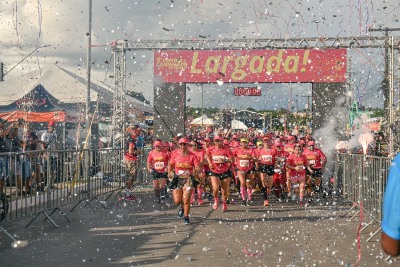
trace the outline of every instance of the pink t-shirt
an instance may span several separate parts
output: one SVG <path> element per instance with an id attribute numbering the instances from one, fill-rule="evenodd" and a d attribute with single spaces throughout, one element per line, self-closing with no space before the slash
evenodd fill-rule
<path id="1" fill-rule="evenodd" d="M 235 160 L 235 164 L 238 170 L 245 171 L 249 171 L 253 169 L 254 165 L 254 156 L 255 158 L 254 152 L 252 148 L 248 148 L 238 147 L 233 150 L 232 153 Z"/>
<path id="2" fill-rule="evenodd" d="M 196 155 L 189 151 L 185 154 L 181 153 L 173 153 L 170 160 L 170 164 L 173 164 L 176 175 L 181 176 L 188 176 L 194 173 L 193 172 L 194 167 L 199 165 L 200 164 L 198 159 Z"/>
<path id="3" fill-rule="evenodd" d="M 164 151 L 158 151 L 154 149 L 149 153 L 147 160 L 147 161 L 154 170 L 160 173 L 163 173 L 167 171 L 167 169 L 169 158 L 169 154 Z"/>

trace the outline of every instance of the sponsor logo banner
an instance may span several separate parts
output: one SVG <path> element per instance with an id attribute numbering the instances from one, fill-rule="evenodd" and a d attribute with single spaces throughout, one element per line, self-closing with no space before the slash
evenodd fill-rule
<path id="1" fill-rule="evenodd" d="M 278 50 L 234 50 L 230 51 L 226 50 L 186 50 L 180 51 L 172 50 L 158 51 L 154 52 L 154 72 L 155 76 L 159 76 L 165 82 L 218 82 L 219 84 L 223 82 L 321 82 L 346 82 L 346 71 L 347 49 L 280 49 Z"/>
<path id="2" fill-rule="evenodd" d="M 234 90 L 234 95 L 237 96 L 261 96 L 261 89 L 256 87 L 235 87 Z"/>

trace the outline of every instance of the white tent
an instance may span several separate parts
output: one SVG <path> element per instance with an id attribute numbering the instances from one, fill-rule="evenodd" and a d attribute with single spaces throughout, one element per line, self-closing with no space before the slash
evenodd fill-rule
<path id="1" fill-rule="evenodd" d="M 6 106 L 23 97 L 33 90 L 37 85 L 41 85 L 48 93 L 59 101 L 66 104 L 73 103 L 81 103 L 85 101 L 87 89 L 87 80 L 57 65 L 52 64 L 41 70 L 33 71 L 12 79 L 0 82 L 0 106 Z M 112 104 L 113 100 L 113 94 L 112 89 L 104 85 L 99 85 L 91 81 L 90 92 L 91 102 L 95 102 L 97 101 L 101 103 Z M 133 108 L 139 110 L 152 113 L 153 111 L 153 107 L 127 95 L 125 99 L 129 108 Z"/>
<path id="2" fill-rule="evenodd" d="M 249 128 L 242 122 L 238 120 L 232 120 L 231 125 L 231 129 L 234 129 L 245 130 Z"/>
<path id="3" fill-rule="evenodd" d="M 214 121 L 210 118 L 207 117 L 207 115 L 203 115 L 203 116 L 196 118 L 191 122 L 190 123 L 191 126 L 212 126 L 214 125 Z"/>

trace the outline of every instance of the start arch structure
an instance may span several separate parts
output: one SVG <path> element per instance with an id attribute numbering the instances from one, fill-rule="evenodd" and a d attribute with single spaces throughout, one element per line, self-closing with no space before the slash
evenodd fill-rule
<path id="1" fill-rule="evenodd" d="M 386 130 L 390 152 L 398 152 L 400 140 L 397 133 L 399 115 L 395 111 L 399 110 L 398 93 L 398 77 L 400 77 L 399 58 L 399 39 L 392 36 L 374 37 L 366 37 L 271 39 L 175 40 L 140 40 L 136 41 L 120 40 L 113 42 L 114 72 L 113 127 L 113 146 L 123 146 L 126 120 L 125 108 L 126 82 L 126 53 L 130 51 L 154 51 L 154 113 L 155 136 L 167 140 L 178 133 L 184 131 L 185 122 L 186 88 L 186 83 L 216 83 L 220 82 L 237 83 L 251 82 L 266 83 L 311 83 L 313 98 L 313 126 L 315 130 L 323 125 L 325 118 L 336 120 L 333 109 L 340 97 L 345 96 L 349 83 L 347 51 L 351 49 L 363 48 L 374 49 L 384 49 L 385 73 L 388 88 L 385 103 L 387 126 Z"/>

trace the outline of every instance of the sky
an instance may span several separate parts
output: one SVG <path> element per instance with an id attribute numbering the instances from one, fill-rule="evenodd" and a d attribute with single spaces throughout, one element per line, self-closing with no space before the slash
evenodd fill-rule
<path id="1" fill-rule="evenodd" d="M 110 45 L 113 40 L 122 39 L 134 40 L 187 39 L 264 38 L 341 37 L 364 36 L 380 36 L 384 33 L 368 31 L 372 28 L 400 28 L 400 23 L 397 17 L 400 11 L 400 2 L 396 0 L 377 1 L 325 0 L 250 0 L 246 1 L 232 0 L 217 1 L 205 0 L 144 0 L 140 1 L 116 0 L 93 0 L 92 39 L 92 81 L 113 85 L 113 60 Z M 88 19 L 89 0 L 2 0 L 0 4 L 0 61 L 5 63 L 6 71 L 5 79 L 26 75 L 33 70 L 42 69 L 49 64 L 56 64 L 86 78 L 86 71 Z M 258 109 L 271 109 L 298 105 L 299 109 L 305 108 L 306 96 L 312 93 L 309 84 L 246 84 L 246 86 L 260 86 L 265 93 L 260 97 L 239 98 L 227 93 L 235 84 L 203 85 L 203 102 L 200 101 L 201 90 L 192 90 L 188 93 L 189 105 L 211 107 L 223 104 L 245 108 L 249 106 Z M 381 94 L 377 88 L 382 78 L 383 68 L 383 49 L 353 49 L 349 52 L 349 96 L 367 106 L 376 106 L 381 107 L 383 102 Z M 153 52 L 132 51 L 127 53 L 127 89 L 142 92 L 147 99 L 153 102 Z M 399 36 L 400 32 L 392 32 Z M 24 59 L 32 51 L 32 55 Z"/>

